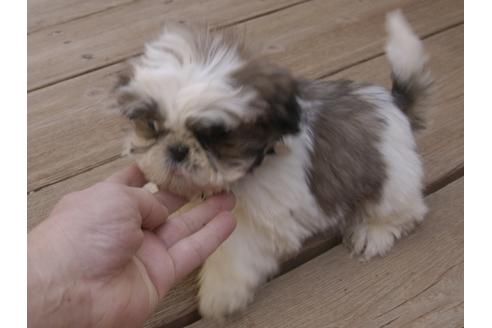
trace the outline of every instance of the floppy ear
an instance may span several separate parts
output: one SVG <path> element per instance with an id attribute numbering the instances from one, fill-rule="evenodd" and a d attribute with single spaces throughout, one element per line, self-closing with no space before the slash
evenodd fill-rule
<path id="1" fill-rule="evenodd" d="M 132 67 L 130 66 L 132 65 L 127 64 L 127 67 L 117 73 L 117 80 L 113 88 L 113 91 L 117 92 L 118 91 L 122 88 L 129 85 L 130 81 L 132 80 L 134 76 L 134 72 Z"/>
<path id="2" fill-rule="evenodd" d="M 300 110 L 296 99 L 297 91 L 297 83 L 287 70 L 274 66 L 262 60 L 258 60 L 250 62 L 234 73 L 233 78 L 240 86 L 253 88 L 257 93 L 259 98 L 252 105 L 261 111 L 258 120 L 264 120 L 271 128 L 276 130 L 280 136 L 299 132 Z"/>
<path id="3" fill-rule="evenodd" d="M 117 80 L 113 88 L 113 93 L 116 98 L 117 102 L 121 109 L 122 114 L 126 116 L 125 109 L 126 105 L 127 105 L 135 100 L 135 96 L 128 87 L 130 83 L 134 76 L 133 68 L 129 64 L 123 70 L 117 73 Z"/>
<path id="4" fill-rule="evenodd" d="M 129 119 L 134 119 L 136 115 L 142 106 L 139 106 L 139 100 L 136 94 L 128 87 L 133 77 L 133 71 L 131 67 L 128 67 L 123 70 L 119 72 L 118 71 L 117 80 L 113 88 L 113 94 L 116 99 L 117 104 L 121 113 L 122 114 Z"/>
<path id="5" fill-rule="evenodd" d="M 115 85 L 113 91 L 116 98 L 120 113 L 128 119 L 133 122 L 136 134 L 146 139 L 154 138 L 158 132 L 158 126 L 163 119 L 162 115 L 159 112 L 157 104 L 151 100 L 143 100 L 128 86 L 133 77 L 133 72 L 131 68 L 128 68 L 118 73 L 118 80 Z"/>

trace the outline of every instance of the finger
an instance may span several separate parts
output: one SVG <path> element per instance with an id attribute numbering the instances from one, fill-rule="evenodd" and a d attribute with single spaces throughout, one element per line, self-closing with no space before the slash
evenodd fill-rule
<path id="1" fill-rule="evenodd" d="M 148 231 L 144 231 L 144 237 L 143 242 L 136 255 L 144 265 L 147 274 L 153 286 L 156 290 L 159 298 L 163 296 L 173 285 L 175 281 L 174 264 L 168 253 L 167 249 L 154 233 Z M 149 294 L 153 294 L 150 291 Z"/>
<path id="2" fill-rule="evenodd" d="M 156 197 L 159 202 L 164 205 L 168 209 L 169 213 L 170 214 L 174 212 L 183 206 L 187 201 L 186 199 L 177 195 L 170 193 L 172 192 L 166 191 L 158 191 L 154 193 L 154 197 Z"/>
<path id="3" fill-rule="evenodd" d="M 133 164 L 115 173 L 105 180 L 107 181 L 134 187 L 140 187 L 144 186 L 147 182 L 143 174 L 136 164 Z"/>
<path id="4" fill-rule="evenodd" d="M 176 281 L 179 281 L 204 262 L 227 238 L 235 228 L 236 222 L 231 213 L 227 212 L 223 212 L 212 220 L 202 229 L 190 236 L 181 240 L 168 250 L 174 264 L 175 275 Z"/>
<path id="5" fill-rule="evenodd" d="M 187 212 L 172 218 L 156 230 L 157 235 L 165 244 L 169 248 L 171 247 L 180 240 L 196 232 L 221 212 L 232 210 L 235 203 L 234 195 L 231 193 L 214 196 Z"/>
<path id="6" fill-rule="evenodd" d="M 158 200 L 152 193 L 146 190 L 140 188 L 136 188 L 127 188 L 126 190 L 137 202 L 141 218 L 141 226 L 145 229 L 152 230 L 159 226 L 163 224 L 169 215 L 168 209 L 162 204 Z"/>

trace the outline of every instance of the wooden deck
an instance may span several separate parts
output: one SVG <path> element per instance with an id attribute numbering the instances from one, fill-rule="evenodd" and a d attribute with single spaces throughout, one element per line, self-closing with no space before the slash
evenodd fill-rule
<path id="1" fill-rule="evenodd" d="M 248 40 L 267 47 L 273 60 L 303 77 L 328 79 L 347 78 L 389 85 L 389 69 L 383 54 L 384 14 L 401 7 L 418 34 L 422 37 L 431 56 L 431 67 L 436 80 L 438 96 L 430 127 L 418 136 L 418 145 L 426 166 L 426 195 L 431 211 L 426 221 L 411 235 L 400 242 L 388 256 L 363 263 L 351 259 L 336 236 L 320 236 L 309 241 L 303 251 L 284 265 L 281 274 L 259 291 L 255 301 L 245 313 L 234 318 L 229 327 L 463 327 L 463 2 L 455 0 L 249 0 L 110 0 L 28 0 L 28 225 L 29 229 L 45 218 L 53 204 L 65 193 L 86 187 L 129 163 L 129 159 L 120 156 L 122 132 L 120 122 L 108 108 L 108 94 L 124 60 L 141 53 L 143 43 L 158 33 L 160 25 L 167 20 L 193 21 L 197 17 L 216 26 L 237 25 L 243 29 Z M 200 320 L 196 308 L 194 275 L 172 289 L 145 327 L 214 327 L 213 323 Z"/>

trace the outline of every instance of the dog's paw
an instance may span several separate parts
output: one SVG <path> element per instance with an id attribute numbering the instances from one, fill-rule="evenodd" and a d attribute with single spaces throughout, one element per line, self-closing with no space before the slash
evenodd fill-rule
<path id="1" fill-rule="evenodd" d="M 384 256 L 392 247 L 397 239 L 401 238 L 402 231 L 398 227 L 388 224 L 372 224 L 362 223 L 355 226 L 349 235 L 344 239 L 347 246 L 351 251 L 352 256 L 357 257 L 362 260 L 367 260 L 375 256 Z"/>
<path id="2" fill-rule="evenodd" d="M 224 281 L 220 284 L 208 284 L 202 281 L 199 294 L 199 309 L 200 313 L 203 317 L 212 319 L 220 323 L 224 322 L 226 318 L 245 309 L 246 306 L 252 301 L 254 294 L 254 290 L 245 284 L 237 283 L 239 282 L 232 283 Z"/>

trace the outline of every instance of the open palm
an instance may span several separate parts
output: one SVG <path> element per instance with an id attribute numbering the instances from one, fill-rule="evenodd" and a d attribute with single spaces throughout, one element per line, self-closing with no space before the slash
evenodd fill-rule
<path id="1" fill-rule="evenodd" d="M 86 318 L 91 326 L 104 326 L 133 327 L 141 325 L 154 308 L 161 297 L 177 282 L 197 267 L 224 241 L 234 228 L 235 223 L 229 211 L 234 207 L 234 199 L 232 195 L 215 196 L 187 212 L 166 218 L 186 202 L 182 199 L 169 193 L 160 191 L 153 194 L 141 188 L 146 182 L 142 174 L 136 166 L 132 166 L 89 188 L 66 196 L 57 205 L 48 219 L 29 234 L 30 242 L 54 231 L 58 237 L 48 243 L 51 255 L 63 260 L 55 280 L 72 281 L 76 286 L 75 290 L 89 298 L 90 309 Z M 49 254 L 38 254 L 38 258 Z"/>

